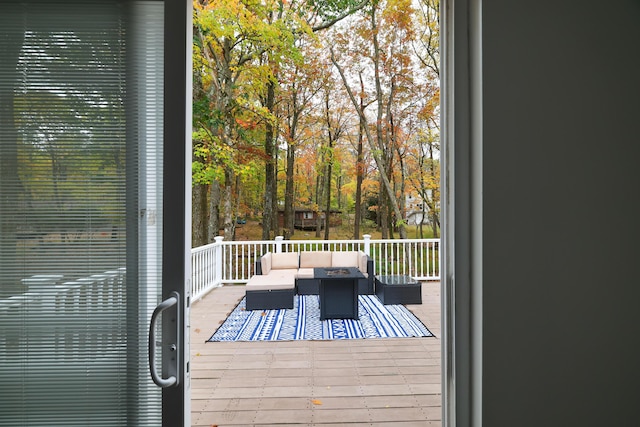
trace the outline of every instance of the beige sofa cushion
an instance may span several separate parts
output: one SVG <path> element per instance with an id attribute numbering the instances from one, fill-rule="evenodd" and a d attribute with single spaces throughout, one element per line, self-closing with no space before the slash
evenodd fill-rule
<path id="1" fill-rule="evenodd" d="M 332 252 L 328 251 L 301 251 L 300 254 L 300 268 L 309 268 L 328 267 L 332 267 Z"/>
<path id="2" fill-rule="evenodd" d="M 342 252 L 338 251 L 336 252 L 332 252 L 332 258 L 331 267 L 359 267 L 359 251 L 346 251 Z"/>
<path id="3" fill-rule="evenodd" d="M 255 275 L 250 278 L 246 286 L 246 291 L 267 290 L 291 289 L 295 287 L 295 273 L 287 272 L 283 270 L 281 271 L 274 271 L 268 275 Z"/>
<path id="4" fill-rule="evenodd" d="M 273 270 L 273 268 L 268 277 L 278 286 L 278 289 L 282 289 L 295 288 L 296 278 L 297 274 L 297 270 L 288 269 L 278 270 Z"/>
<path id="5" fill-rule="evenodd" d="M 363 252 L 361 250 L 358 254 L 359 263 L 358 267 L 361 272 L 366 275 L 367 275 L 367 262 L 368 256 Z"/>
<path id="6" fill-rule="evenodd" d="M 272 252 L 268 252 L 262 256 L 260 262 L 261 260 L 261 266 L 262 274 L 265 275 L 269 274 L 271 270 Z"/>
<path id="7" fill-rule="evenodd" d="M 313 268 L 301 268 L 298 270 L 298 274 L 296 277 L 299 279 L 311 279 L 315 278 Z"/>
<path id="8" fill-rule="evenodd" d="M 297 252 L 292 252 L 288 253 L 287 252 L 283 253 L 272 253 L 271 260 L 271 270 L 291 269 L 295 269 L 297 271 L 299 265 L 298 254 Z"/>
<path id="9" fill-rule="evenodd" d="M 314 277 L 314 268 L 301 268 L 298 270 L 297 277 L 299 279 L 313 279 Z"/>

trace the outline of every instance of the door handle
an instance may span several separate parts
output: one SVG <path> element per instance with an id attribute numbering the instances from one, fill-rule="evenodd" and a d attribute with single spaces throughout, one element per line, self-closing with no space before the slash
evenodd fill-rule
<path id="1" fill-rule="evenodd" d="M 155 384 L 162 388 L 167 388 L 173 386 L 177 386 L 180 382 L 180 369 L 181 347 L 178 342 L 181 332 L 181 315 L 180 294 L 175 291 L 171 291 L 171 296 L 160 303 L 155 309 L 151 317 L 149 335 L 149 364 L 151 376 Z M 175 325 L 176 329 L 175 334 L 171 336 L 173 342 L 167 346 L 170 353 L 170 358 L 171 363 L 168 365 L 169 377 L 165 379 L 158 373 L 155 366 L 156 350 L 156 341 L 155 324 L 161 313 L 175 305 L 176 307 L 176 314 Z"/>

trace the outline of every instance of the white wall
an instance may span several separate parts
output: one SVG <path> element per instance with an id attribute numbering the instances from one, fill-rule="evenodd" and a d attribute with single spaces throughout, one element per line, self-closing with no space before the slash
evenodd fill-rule
<path id="1" fill-rule="evenodd" d="M 484 0 L 482 6 L 482 117 L 482 416 L 483 426 L 640 426 L 640 211 L 637 200 L 640 192 L 640 0 L 532 1 Z"/>

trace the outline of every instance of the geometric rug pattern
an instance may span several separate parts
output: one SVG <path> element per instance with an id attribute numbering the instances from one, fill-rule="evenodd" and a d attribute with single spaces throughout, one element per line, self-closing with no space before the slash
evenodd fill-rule
<path id="1" fill-rule="evenodd" d="M 294 309 L 257 310 L 249 311 L 245 309 L 245 297 L 241 301 L 218 329 L 212 335 L 208 342 L 231 341 L 324 340 L 403 337 L 432 337 L 433 333 L 403 305 L 383 305 L 375 295 L 358 295 L 359 320 L 349 319 L 331 319 L 320 321 L 319 295 L 294 295 Z"/>

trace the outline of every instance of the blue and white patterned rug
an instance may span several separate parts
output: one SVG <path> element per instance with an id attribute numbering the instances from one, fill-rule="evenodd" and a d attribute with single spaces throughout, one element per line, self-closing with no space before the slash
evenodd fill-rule
<path id="1" fill-rule="evenodd" d="M 246 311 L 244 297 L 238 305 L 208 341 L 256 341 L 279 340 L 317 340 L 400 337 L 430 337 L 434 335 L 403 305 L 383 305 L 375 295 L 359 295 L 359 320 L 347 319 L 335 319 L 320 321 L 319 299 L 317 295 L 294 296 L 294 309 L 260 310 Z"/>

